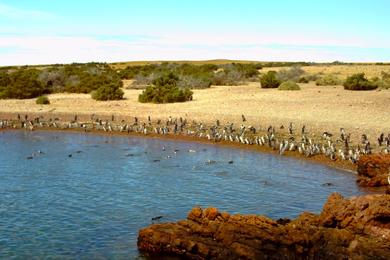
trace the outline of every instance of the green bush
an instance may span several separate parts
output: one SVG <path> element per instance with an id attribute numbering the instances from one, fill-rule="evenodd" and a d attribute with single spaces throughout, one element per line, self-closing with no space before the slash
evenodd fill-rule
<path id="1" fill-rule="evenodd" d="M 115 84 L 111 83 L 106 85 L 101 86 L 96 90 L 92 92 L 91 93 L 91 97 L 96 100 L 100 101 L 117 100 L 123 99 L 124 92 Z"/>
<path id="2" fill-rule="evenodd" d="M 344 89 L 349 90 L 372 90 L 377 88 L 379 86 L 374 82 L 370 81 L 366 78 L 364 73 L 358 73 L 348 77 L 344 83 Z"/>
<path id="3" fill-rule="evenodd" d="M 36 104 L 45 105 L 51 104 L 50 103 L 49 98 L 46 96 L 39 96 L 36 100 Z"/>
<path id="4" fill-rule="evenodd" d="M 192 99 L 193 92 L 187 88 L 181 89 L 176 85 L 179 79 L 174 73 L 169 73 L 158 78 L 153 81 L 153 85 L 147 87 L 139 96 L 138 100 L 142 103 L 164 103 L 183 102 L 188 101 Z"/>
<path id="5" fill-rule="evenodd" d="M 158 65 L 150 66 L 139 66 L 138 73 L 133 76 L 134 81 L 131 85 L 131 88 L 144 88 L 145 86 L 153 84 L 154 80 L 170 73 L 172 73 L 178 77 L 177 82 L 178 87 L 181 88 L 187 87 L 192 89 L 201 88 L 206 88 L 210 86 L 214 72 L 214 71 L 218 69 L 218 65 L 208 64 L 199 66 L 185 63 L 183 64 L 168 63 L 164 62 L 164 63 Z"/>
<path id="6" fill-rule="evenodd" d="M 287 82 L 283 82 L 278 88 L 280 90 L 300 90 L 300 89 L 299 85 L 292 81 L 285 81 Z"/>
<path id="7" fill-rule="evenodd" d="M 38 80 L 39 71 L 35 69 L 28 69 L 22 68 L 10 73 L 6 72 L 2 72 L 0 75 L 0 98 L 8 98 L 25 99 L 38 97 L 38 96 L 49 93 L 47 87 Z"/>
<path id="8" fill-rule="evenodd" d="M 277 88 L 282 83 L 277 79 L 276 74 L 276 72 L 274 71 L 268 71 L 268 72 L 262 75 L 260 79 L 261 87 L 262 88 Z"/>
<path id="9" fill-rule="evenodd" d="M 134 79 L 137 75 L 141 75 L 146 76 L 153 73 L 156 69 L 158 65 L 154 64 L 149 64 L 151 65 L 137 66 L 129 66 L 124 69 L 120 70 L 119 73 L 118 73 L 121 79 Z"/>
<path id="10" fill-rule="evenodd" d="M 118 88 L 122 87 L 122 82 L 117 72 L 114 71 L 111 67 L 106 64 L 96 63 L 90 63 L 86 64 L 75 64 L 67 65 L 62 68 L 61 69 L 66 76 L 64 91 L 72 93 L 89 93 L 94 90 L 96 90 L 102 86 L 109 84 L 115 84 Z"/>
<path id="11" fill-rule="evenodd" d="M 341 83 L 340 79 L 333 75 L 326 75 L 316 80 L 316 85 L 319 86 L 333 86 L 340 85 Z"/>
<path id="12" fill-rule="evenodd" d="M 191 85 L 190 88 L 206 88 L 210 81 L 214 85 L 238 85 L 242 82 L 249 81 L 257 81 L 259 73 L 258 70 L 261 69 L 261 64 L 251 64 L 235 63 L 219 65 L 212 64 L 196 65 L 185 63 L 181 64 L 162 62 L 164 63 L 159 64 L 140 66 L 130 66 L 118 72 L 119 76 L 123 79 L 135 79 L 132 85 L 133 87 L 143 86 L 151 84 L 153 80 L 161 76 L 173 73 L 179 77 L 178 86 L 180 87 L 187 84 Z"/>

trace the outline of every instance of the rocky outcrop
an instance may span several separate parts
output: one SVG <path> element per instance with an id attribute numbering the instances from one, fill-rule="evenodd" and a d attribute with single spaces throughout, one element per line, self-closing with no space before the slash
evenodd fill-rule
<path id="1" fill-rule="evenodd" d="M 149 255 L 174 255 L 192 259 L 372 259 L 390 259 L 390 195 L 370 195 L 348 199 L 344 199 L 341 195 L 335 193 L 330 196 L 320 215 L 304 213 L 294 220 L 283 219 L 273 220 L 263 216 L 247 215 L 231 215 L 227 213 L 220 212 L 215 208 L 202 209 L 194 208 L 188 215 L 188 219 L 177 223 L 155 224 L 139 231 L 138 246 L 141 251 Z"/>
<path id="2" fill-rule="evenodd" d="M 369 155 L 361 157 L 357 164 L 357 168 L 358 176 L 357 183 L 362 186 L 371 187 L 389 186 L 388 178 L 390 169 L 390 155 L 375 154 L 373 155 Z"/>

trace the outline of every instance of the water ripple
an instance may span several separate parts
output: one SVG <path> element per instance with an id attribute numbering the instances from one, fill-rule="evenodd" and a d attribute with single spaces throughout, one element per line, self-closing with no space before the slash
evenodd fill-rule
<path id="1" fill-rule="evenodd" d="M 336 190 L 346 196 L 363 194 L 355 184 L 355 178 L 353 174 L 306 162 L 243 150 L 223 148 L 204 144 L 146 139 L 134 137 L 118 137 L 87 135 L 74 133 L 34 132 L 13 131 L 0 134 L 0 258 L 62 258 L 137 258 L 136 237 L 139 229 L 151 223 L 151 219 L 156 216 L 163 216 L 162 221 L 174 221 L 185 218 L 188 211 L 194 206 L 217 206 L 221 209 L 233 213 L 262 214 L 275 218 L 296 216 L 303 210 L 319 212 L 328 195 Z M 45 152 L 36 156 L 38 150 Z M 34 159 L 26 160 L 32 154 Z M 322 185 L 329 182 L 335 185 Z M 188 153 L 194 149 L 197 153 Z"/>

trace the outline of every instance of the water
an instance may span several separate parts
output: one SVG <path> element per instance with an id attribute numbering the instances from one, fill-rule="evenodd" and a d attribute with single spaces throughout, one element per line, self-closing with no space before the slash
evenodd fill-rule
<path id="1" fill-rule="evenodd" d="M 295 217 L 304 210 L 319 213 L 330 192 L 336 191 L 346 196 L 363 194 L 356 185 L 354 174 L 286 157 L 196 143 L 132 137 L 115 137 L 72 133 L 11 131 L 0 133 L 0 258 L 135 258 L 139 256 L 136 246 L 137 230 L 150 224 L 153 217 L 163 216 L 162 221 L 176 221 L 184 218 L 193 206 L 216 206 L 221 210 L 233 213 L 246 213 L 263 214 L 273 218 Z M 208 165 L 207 160 L 217 161 Z M 26 159 L 34 153 L 33 159 Z M 190 148 L 197 153 L 189 153 Z"/>

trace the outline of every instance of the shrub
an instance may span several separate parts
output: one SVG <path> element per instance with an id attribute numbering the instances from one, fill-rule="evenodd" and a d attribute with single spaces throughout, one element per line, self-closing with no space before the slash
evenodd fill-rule
<path id="1" fill-rule="evenodd" d="M 227 69 L 225 70 L 221 70 L 215 73 L 212 78 L 212 83 L 213 85 L 222 86 L 233 86 L 238 85 L 241 83 L 242 79 L 242 74 L 239 72 L 235 70 L 231 70 Z"/>
<path id="2" fill-rule="evenodd" d="M 381 74 L 381 78 L 377 77 L 371 80 L 380 88 L 385 89 L 390 89 L 390 74 L 385 72 L 382 72 Z"/>
<path id="3" fill-rule="evenodd" d="M 237 71 L 241 74 L 243 79 L 248 80 L 249 80 L 253 79 L 258 80 L 259 70 L 259 66 L 261 70 L 262 67 L 257 64 L 248 63 L 250 64 L 236 63 L 232 63 L 231 66 L 232 66 L 232 70 L 236 70 Z"/>
<path id="4" fill-rule="evenodd" d="M 319 77 L 318 74 L 305 74 L 304 77 L 306 79 L 310 82 L 310 81 L 314 81 L 318 80 Z"/>
<path id="5" fill-rule="evenodd" d="M 344 89 L 349 90 L 372 90 L 377 88 L 378 87 L 375 83 L 375 82 L 370 81 L 366 78 L 364 73 L 358 73 L 348 77 L 344 83 Z"/>
<path id="6" fill-rule="evenodd" d="M 50 103 L 50 102 L 47 96 L 39 96 L 36 100 L 36 104 L 45 105 L 51 104 Z"/>
<path id="7" fill-rule="evenodd" d="M 285 81 L 287 82 L 283 82 L 278 88 L 280 90 L 300 90 L 300 89 L 299 85 L 292 81 Z"/>
<path id="8" fill-rule="evenodd" d="M 109 84 L 115 84 L 118 88 L 122 87 L 122 82 L 117 73 L 105 64 L 93 64 L 77 65 L 67 65 L 64 69 L 67 76 L 65 91 L 73 93 L 89 93 L 94 90 L 96 90 L 102 86 Z"/>
<path id="9" fill-rule="evenodd" d="M 99 87 L 97 90 L 92 92 L 91 95 L 92 98 L 99 101 L 118 100 L 123 99 L 124 92 L 115 84 L 111 83 Z"/>
<path id="10" fill-rule="evenodd" d="M 164 103 L 183 102 L 188 101 L 192 99 L 193 92 L 187 88 L 183 89 L 179 89 L 177 85 L 178 77 L 172 73 L 169 73 L 158 78 L 153 81 L 153 85 L 147 87 L 139 96 L 138 100 L 142 103 Z"/>
<path id="11" fill-rule="evenodd" d="M 289 69 L 285 69 L 281 70 L 277 73 L 277 77 L 280 81 L 284 82 L 285 81 L 291 81 L 298 82 L 301 77 L 304 73 L 304 71 L 298 66 L 294 66 Z"/>
<path id="12" fill-rule="evenodd" d="M 249 64 L 235 63 L 219 65 L 212 64 L 196 65 L 186 63 L 180 64 L 164 62 L 160 64 L 128 67 L 118 72 L 118 75 L 123 79 L 135 79 L 132 85 L 135 86 L 139 85 L 144 86 L 151 84 L 154 79 L 163 75 L 173 73 L 179 77 L 178 85 L 183 86 L 188 83 L 194 87 L 192 88 L 204 88 L 208 85 L 208 81 L 215 85 L 237 85 L 244 81 L 257 81 L 259 73 L 257 70 L 261 68 L 261 64 Z M 191 84 L 196 82 L 194 81 L 199 81 L 195 84 Z M 183 80 L 184 82 L 179 82 Z"/>
<path id="13" fill-rule="evenodd" d="M 157 70 L 158 65 L 154 64 L 148 64 L 150 65 L 138 66 L 129 66 L 124 69 L 120 70 L 118 74 L 121 79 L 132 79 L 136 77 L 137 75 L 141 75 L 146 76 L 151 74 Z"/>
<path id="14" fill-rule="evenodd" d="M 274 71 L 270 71 L 265 74 L 262 75 L 260 79 L 261 87 L 262 88 L 277 88 L 282 83 L 277 79 L 276 74 L 276 72 Z"/>
<path id="15" fill-rule="evenodd" d="M 23 68 L 6 75 L 2 73 L 1 79 L 0 92 L 0 98 L 12 98 L 21 99 L 34 98 L 39 96 L 45 94 L 49 93 L 49 91 L 38 79 L 39 71 L 34 69 L 27 69 Z"/>
<path id="16" fill-rule="evenodd" d="M 65 84 L 66 86 L 67 77 L 62 69 L 54 68 L 44 69 L 40 74 L 39 73 L 38 80 L 48 88 L 51 93 L 56 92 L 63 92 L 64 90 Z"/>
<path id="17" fill-rule="evenodd" d="M 198 66 L 184 63 L 180 65 L 164 63 L 147 73 L 143 72 L 138 74 L 134 77 L 135 81 L 131 84 L 131 88 L 144 88 L 148 85 L 152 84 L 154 80 L 162 76 L 172 73 L 178 77 L 177 84 L 179 88 L 183 88 L 187 87 L 191 89 L 195 89 L 199 88 L 201 89 L 210 87 L 212 81 L 212 77 L 214 73 L 214 70 L 218 68 L 217 65 L 204 65 Z"/>
<path id="18" fill-rule="evenodd" d="M 155 79 L 159 77 L 160 76 L 155 73 L 150 73 L 152 74 L 145 75 L 141 74 L 137 74 L 134 78 L 134 80 L 132 83 L 130 88 L 138 88 L 142 87 L 144 88 L 148 85 L 152 84 L 152 83 Z"/>
<path id="19" fill-rule="evenodd" d="M 316 80 L 316 85 L 319 86 L 331 86 L 340 85 L 341 83 L 340 79 L 333 75 L 326 75 Z"/>
<path id="20" fill-rule="evenodd" d="M 303 76 L 304 77 L 301 77 L 299 78 L 298 83 L 309 83 L 309 79 Z"/>
<path id="21" fill-rule="evenodd" d="M 186 89 L 184 88 L 195 89 L 202 89 L 209 88 L 211 85 L 211 79 L 205 76 L 181 76 L 177 84 L 179 88 Z"/>

